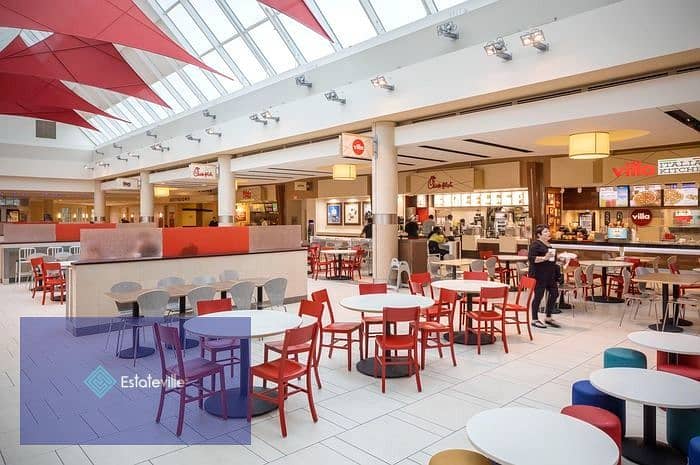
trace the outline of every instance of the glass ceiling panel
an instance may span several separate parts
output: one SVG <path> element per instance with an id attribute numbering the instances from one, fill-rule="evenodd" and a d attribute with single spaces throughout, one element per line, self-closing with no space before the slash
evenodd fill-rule
<path id="1" fill-rule="evenodd" d="M 351 46 L 375 36 L 376 32 L 364 10 L 358 0 L 315 0 L 344 48 Z"/>
<path id="2" fill-rule="evenodd" d="M 426 16 L 426 10 L 421 0 L 372 0 L 372 6 L 379 17 L 383 26 L 387 31 L 392 30 L 422 18 Z"/>
<path id="3" fill-rule="evenodd" d="M 130 111 L 126 105 L 122 101 L 113 107 L 119 109 L 124 115 L 133 125 L 136 128 L 143 126 L 142 118 L 138 118 L 134 113 Z"/>
<path id="4" fill-rule="evenodd" d="M 213 100 L 218 98 L 222 95 L 219 92 L 203 73 L 202 70 L 192 65 L 186 65 L 183 69 L 199 90 L 208 100 Z"/>
<path id="5" fill-rule="evenodd" d="M 149 107 L 157 116 L 159 120 L 168 118 L 172 112 L 168 112 L 165 107 L 148 102 L 142 101 L 135 101 L 134 104 L 135 107 L 137 102 L 140 107 L 136 108 Z M 144 112 L 147 114 L 149 112 Z M 153 122 L 152 120 L 148 122 Z"/>
<path id="6" fill-rule="evenodd" d="M 130 96 L 125 102 L 125 107 L 132 111 L 132 113 L 137 112 L 137 117 L 141 117 L 145 122 L 145 124 L 149 124 L 155 121 L 153 117 L 142 104 L 142 102 Z"/>
<path id="7" fill-rule="evenodd" d="M 440 10 L 445 9 L 458 4 L 460 3 L 464 3 L 465 0 L 434 0 L 436 7 Z"/>
<path id="8" fill-rule="evenodd" d="M 292 39 L 299 48 L 308 62 L 313 61 L 319 58 L 332 54 L 334 50 L 331 43 L 309 29 L 284 15 L 278 15 L 279 19 L 281 20 L 284 27 L 290 35 Z"/>
<path id="9" fill-rule="evenodd" d="M 265 14 L 258 4 L 256 0 L 226 0 L 226 2 L 241 23 L 246 29 L 258 22 L 266 18 Z"/>
<path id="10" fill-rule="evenodd" d="M 236 30 L 224 13 L 215 0 L 190 0 L 190 2 L 197 12 L 214 34 L 219 41 L 226 41 L 236 34 Z"/>
<path id="11" fill-rule="evenodd" d="M 279 34 L 270 22 L 266 21 L 265 23 L 250 30 L 250 35 L 278 74 L 291 69 L 297 67 L 298 63 Z"/>
<path id="12" fill-rule="evenodd" d="M 215 49 L 202 57 L 202 58 L 205 63 L 215 69 L 231 77 L 235 77 L 233 72 L 224 61 L 220 54 Z M 231 93 L 243 87 L 239 81 L 225 78 L 219 75 L 215 75 L 215 77 L 221 84 L 227 92 Z"/>
<path id="13" fill-rule="evenodd" d="M 184 110 L 177 99 L 170 93 L 163 83 L 159 82 L 155 82 L 151 86 L 156 93 L 170 106 L 174 113 L 179 113 Z"/>
<path id="14" fill-rule="evenodd" d="M 178 0 L 157 0 L 158 4 L 165 10 L 167 11 L 170 7 L 176 3 L 177 3 Z"/>
<path id="15" fill-rule="evenodd" d="M 187 85 L 177 73 L 173 73 L 166 78 L 170 84 L 174 87 L 175 91 L 182 97 L 190 108 L 198 105 L 201 103 L 197 97 L 191 89 Z"/>
<path id="16" fill-rule="evenodd" d="M 268 77 L 266 72 L 260 63 L 250 50 L 248 46 L 244 43 L 242 38 L 238 37 L 224 45 L 224 48 L 230 55 L 249 81 L 252 83 L 258 82 Z"/>
<path id="17" fill-rule="evenodd" d="M 171 10 L 167 13 L 169 17 L 188 42 L 194 49 L 196 53 L 200 55 L 213 47 L 202 31 L 196 24 L 192 18 L 182 5 L 178 4 Z"/>

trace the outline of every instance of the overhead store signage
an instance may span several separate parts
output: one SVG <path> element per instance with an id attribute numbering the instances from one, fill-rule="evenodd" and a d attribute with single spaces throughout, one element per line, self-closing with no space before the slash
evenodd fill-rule
<path id="1" fill-rule="evenodd" d="M 410 176 L 410 191 L 414 194 L 460 193 L 470 192 L 474 190 L 474 169 L 469 168 L 459 169 L 439 171 L 421 172 Z"/>
<path id="2" fill-rule="evenodd" d="M 140 184 L 139 180 L 135 179 L 125 178 L 118 178 L 113 182 L 116 184 L 115 189 L 126 190 L 137 190 L 140 188 Z"/>
<path id="3" fill-rule="evenodd" d="M 613 174 L 617 177 L 628 176 L 652 176 L 656 174 L 656 167 L 651 164 L 642 163 L 639 161 L 631 161 L 626 163 L 621 167 L 612 167 Z"/>
<path id="4" fill-rule="evenodd" d="M 631 218 L 633 223 L 638 226 L 645 226 L 651 223 L 652 219 L 652 214 L 651 210 L 647 209 L 634 209 L 631 214 Z"/>
<path id="5" fill-rule="evenodd" d="M 297 191 L 305 191 L 309 190 L 308 187 L 308 185 L 306 181 L 295 181 L 294 184 L 294 190 Z"/>
<path id="6" fill-rule="evenodd" d="M 689 157 L 687 158 L 663 159 L 658 160 L 658 174 L 661 175 L 694 174 L 696 173 L 700 174 L 700 157 Z"/>
<path id="7" fill-rule="evenodd" d="M 191 179 L 206 180 L 218 180 L 218 169 L 217 165 L 211 164 L 205 164 L 192 163 L 189 165 L 190 175 Z"/>
<path id="8" fill-rule="evenodd" d="M 349 133 L 342 133 L 340 136 L 340 153 L 342 158 L 360 159 L 368 161 L 371 161 L 374 155 L 374 142 L 372 137 Z"/>

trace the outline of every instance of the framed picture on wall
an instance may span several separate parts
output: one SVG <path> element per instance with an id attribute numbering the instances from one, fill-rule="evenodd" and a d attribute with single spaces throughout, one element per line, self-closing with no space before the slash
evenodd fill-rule
<path id="1" fill-rule="evenodd" d="M 344 208 L 344 225 L 361 225 L 360 210 L 360 202 L 347 202 L 343 204 Z"/>
<path id="2" fill-rule="evenodd" d="M 342 225 L 342 219 L 341 204 L 337 203 L 327 203 L 327 225 Z"/>
<path id="3" fill-rule="evenodd" d="M 365 220 L 372 216 L 372 207 L 371 202 L 362 202 L 362 218 Z"/>

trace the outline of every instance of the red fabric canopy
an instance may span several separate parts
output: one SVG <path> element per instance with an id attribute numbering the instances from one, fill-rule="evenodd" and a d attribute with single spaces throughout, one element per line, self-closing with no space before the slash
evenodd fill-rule
<path id="1" fill-rule="evenodd" d="M 215 72 L 217 72 L 188 53 L 162 31 L 130 0 L 0 0 L 0 26 L 54 32 L 113 43 L 147 51 L 172 58 Z"/>
<path id="2" fill-rule="evenodd" d="M 69 81 L 110 90 L 143 99 L 167 107 L 167 105 L 134 71 L 111 43 L 60 34 L 54 34 L 30 47 L 28 47 L 18 35 L 4 50 L 0 51 L 0 72 Z"/>
<path id="3" fill-rule="evenodd" d="M 45 106 L 41 106 L 6 102 L 0 102 L 0 114 L 6 115 L 26 117 L 60 122 L 81 127 L 88 129 L 97 130 L 73 110 Z"/>
<path id="4" fill-rule="evenodd" d="M 4 73 L 0 73 L 0 101 L 6 102 L 67 109 L 75 109 L 111 118 L 120 119 L 106 112 L 83 99 L 58 80 L 52 80 L 28 76 L 22 76 Z"/>
<path id="5" fill-rule="evenodd" d="M 303 0 L 258 0 L 258 2 L 266 5 L 295 20 L 330 41 L 333 41 L 315 17 Z M 4 0 L 0 0 L 0 5 Z"/>

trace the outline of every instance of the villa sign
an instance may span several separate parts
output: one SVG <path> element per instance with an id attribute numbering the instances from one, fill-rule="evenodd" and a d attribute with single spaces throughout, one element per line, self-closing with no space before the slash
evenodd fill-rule
<path id="1" fill-rule="evenodd" d="M 374 141 L 372 137 L 349 133 L 342 133 L 340 136 L 340 153 L 342 158 L 360 159 L 362 160 L 371 161 L 374 154 Z"/>

